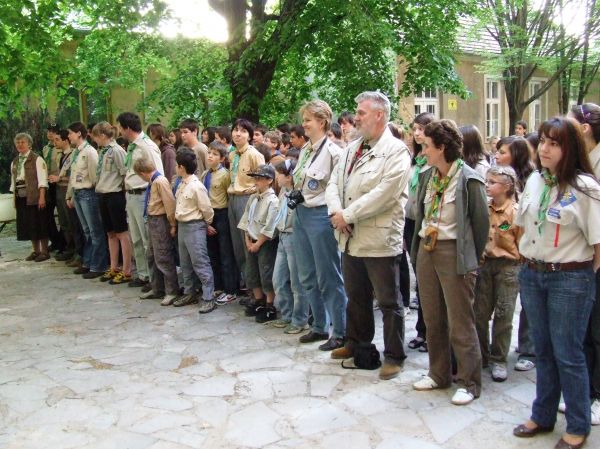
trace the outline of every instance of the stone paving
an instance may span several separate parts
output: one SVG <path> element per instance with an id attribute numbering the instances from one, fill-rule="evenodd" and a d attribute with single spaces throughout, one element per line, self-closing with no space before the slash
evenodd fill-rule
<path id="1" fill-rule="evenodd" d="M 522 422 L 528 415 L 535 388 L 535 373 L 518 373 L 512 370 L 516 354 L 511 353 L 510 379 L 503 384 L 493 383 L 486 369 L 482 397 L 466 407 L 450 405 L 452 391 L 414 392 L 411 383 L 427 371 L 427 355 L 411 350 L 400 378 L 380 382 L 376 371 L 346 370 L 316 348 L 317 344 L 299 345 L 296 336 L 289 336 L 270 326 L 260 325 L 243 316 L 243 308 L 236 304 L 224 307 L 200 317 L 195 306 L 179 308 L 161 307 L 158 302 L 137 300 L 140 290 L 83 280 L 58 262 L 28 263 L 23 261 L 30 251 L 28 246 L 8 238 L 0 239 L 0 449 L 147 449 L 232 448 L 356 449 L 513 448 L 552 448 L 566 425 L 562 415 L 553 434 L 520 441 L 511 435 L 512 426 Z M 415 312 L 407 317 L 407 340 L 414 337 Z M 600 448 L 600 432 L 595 428 L 586 447 Z M 380 315 L 378 319 L 376 343 L 382 348 Z"/>

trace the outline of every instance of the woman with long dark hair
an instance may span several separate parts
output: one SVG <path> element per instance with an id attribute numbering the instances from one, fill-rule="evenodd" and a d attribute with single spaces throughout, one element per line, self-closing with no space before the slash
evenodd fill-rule
<path id="1" fill-rule="evenodd" d="M 553 431 L 561 393 L 566 405 L 567 430 L 555 447 L 561 449 L 582 447 L 590 431 L 590 412 L 589 379 L 583 347 L 587 326 L 595 298 L 595 272 L 600 265 L 600 229 L 597 225 L 600 220 L 600 185 L 593 175 L 580 125 L 574 120 L 565 118 L 553 118 L 543 123 L 539 128 L 540 144 L 538 150 L 538 158 L 541 169 L 531 175 L 525 187 L 516 221 L 525 230 L 519 246 L 524 262 L 519 276 L 522 302 L 528 317 L 537 357 L 536 394 L 530 419 L 513 430 L 516 437 L 531 437 L 540 433 Z"/>
<path id="2" fill-rule="evenodd" d="M 176 158 L 175 147 L 168 137 L 166 128 L 162 124 L 156 123 L 148 125 L 147 133 L 160 149 L 163 166 L 165 173 L 163 174 L 170 182 L 175 175 L 176 165 L 175 156 Z"/>
<path id="3" fill-rule="evenodd" d="M 468 165 L 480 174 L 484 179 L 490 167 L 489 156 L 485 149 L 483 139 L 479 130 L 475 125 L 466 125 L 459 128 L 460 131 L 463 137 L 463 159 L 467 165 Z"/>
<path id="4" fill-rule="evenodd" d="M 501 139 L 497 144 L 496 164 L 500 166 L 511 166 L 515 171 L 517 175 L 517 186 L 519 191 L 523 190 L 530 174 L 535 170 L 535 166 L 531 158 L 532 149 L 528 141 L 524 137 L 514 136 L 509 136 Z"/>

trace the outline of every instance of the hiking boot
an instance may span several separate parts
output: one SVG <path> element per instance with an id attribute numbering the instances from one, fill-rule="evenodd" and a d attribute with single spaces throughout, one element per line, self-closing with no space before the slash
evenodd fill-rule
<path id="1" fill-rule="evenodd" d="M 291 322 L 283 319 L 279 319 L 272 322 L 272 325 L 277 328 L 285 328 L 289 326 Z"/>
<path id="2" fill-rule="evenodd" d="M 298 334 L 304 331 L 309 329 L 308 323 L 303 326 L 296 326 L 292 324 L 290 324 L 284 329 L 284 333 L 287 334 Z"/>
<path id="3" fill-rule="evenodd" d="M 182 296 L 175 300 L 172 304 L 175 307 L 180 307 L 193 304 L 197 304 L 199 301 L 196 295 L 187 294 Z"/>
<path id="4" fill-rule="evenodd" d="M 173 304 L 173 303 L 178 297 L 177 295 L 169 294 L 168 294 L 162 299 L 161 304 L 161 306 L 168 306 Z"/>
<path id="5" fill-rule="evenodd" d="M 118 270 L 114 270 L 111 268 L 107 270 L 106 270 L 104 274 L 100 277 L 100 281 L 102 282 L 106 282 L 109 281 L 118 275 L 121 272 Z"/>
<path id="6" fill-rule="evenodd" d="M 216 307 L 216 304 L 214 300 L 204 300 L 200 302 L 200 306 L 198 312 L 200 314 L 204 314 L 212 312 Z"/>
<path id="7" fill-rule="evenodd" d="M 343 347 L 335 349 L 331 352 L 331 358 L 334 359 L 347 359 L 353 357 L 353 353 L 347 346 L 343 346 Z"/>

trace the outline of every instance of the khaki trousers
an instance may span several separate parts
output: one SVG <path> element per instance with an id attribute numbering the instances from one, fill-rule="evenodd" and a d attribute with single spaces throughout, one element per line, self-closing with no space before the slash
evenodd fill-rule
<path id="1" fill-rule="evenodd" d="M 429 353 L 429 376 L 442 388 L 448 388 L 452 383 L 451 358 L 451 348 L 457 360 L 457 372 L 456 381 L 460 388 L 465 388 L 478 398 L 481 391 L 481 354 L 475 324 L 475 319 L 473 307 L 476 276 L 471 273 L 464 275 L 458 275 L 456 269 L 456 240 L 438 241 L 434 251 L 429 252 L 423 248 L 423 241 L 420 245 L 417 258 L 417 275 L 422 308 L 427 331 L 427 338 Z"/>

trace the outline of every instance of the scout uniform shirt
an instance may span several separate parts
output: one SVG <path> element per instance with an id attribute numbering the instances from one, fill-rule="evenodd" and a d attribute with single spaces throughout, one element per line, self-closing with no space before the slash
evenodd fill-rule
<path id="1" fill-rule="evenodd" d="M 538 216 L 541 196 L 545 185 L 545 181 L 541 173 L 537 171 L 531 174 L 526 184 L 519 206 L 519 210 L 515 220 L 516 224 L 524 228 L 524 233 L 520 241 L 519 248 L 520 253 L 528 259 L 549 263 L 578 262 L 592 261 L 594 254 L 593 245 L 600 243 L 600 185 L 592 176 L 584 175 L 578 175 L 576 179 L 579 187 L 586 192 L 584 193 L 568 185 L 565 192 L 557 198 L 558 190 L 556 185 L 550 189 L 550 201 L 544 220 L 540 222 Z"/>
<path id="2" fill-rule="evenodd" d="M 301 190 L 305 200 L 303 205 L 307 207 L 316 207 L 326 205 L 325 191 L 333 169 L 337 163 L 342 151 L 342 150 L 325 136 L 312 144 L 309 142 L 303 147 L 299 156 L 298 163 L 293 173 L 294 185 L 295 189 Z"/>
<path id="3" fill-rule="evenodd" d="M 249 198 L 243 215 L 238 225 L 238 228 L 247 232 L 251 239 L 257 241 L 261 234 L 271 239 L 275 236 L 276 230 L 279 200 L 275 194 L 274 189 L 270 188 L 262 193 L 255 193 Z"/>
<path id="4" fill-rule="evenodd" d="M 97 170 L 97 177 L 96 192 L 103 193 L 119 192 L 123 190 L 123 182 L 127 169 L 125 162 L 126 153 L 124 149 L 113 140 L 105 147 L 100 149 Z"/>
<path id="5" fill-rule="evenodd" d="M 170 184 L 166 177 L 160 175 L 153 181 L 151 185 L 147 208 L 147 212 L 149 216 L 157 216 L 166 215 L 167 218 L 171 226 L 176 226 L 175 213 L 176 208 L 175 201 Z"/>
<path id="6" fill-rule="evenodd" d="M 60 151 L 51 144 L 50 143 L 43 147 L 42 154 L 43 159 L 46 163 L 48 175 L 59 175 Z"/>
<path id="7" fill-rule="evenodd" d="M 509 197 L 502 205 L 497 208 L 490 199 L 489 205 L 490 223 L 490 230 L 488 240 L 484 252 L 484 257 L 489 258 L 503 258 L 516 261 L 520 260 L 520 256 L 518 248 L 518 243 L 521 237 L 523 229 L 513 223 L 518 212 L 518 203 Z"/>
<path id="8" fill-rule="evenodd" d="M 600 173 L 600 143 L 598 143 L 594 149 L 593 148 L 591 152 L 589 152 L 589 157 L 592 168 L 595 175 L 597 179 L 599 179 Z"/>
<path id="9" fill-rule="evenodd" d="M 147 135 L 141 132 L 138 136 L 128 147 L 125 162 L 127 169 L 125 177 L 125 190 L 130 191 L 135 190 L 140 191 L 146 188 L 148 183 L 136 174 L 133 169 L 134 164 L 138 159 L 145 158 L 153 161 L 156 170 L 162 173 L 164 169 L 159 148 Z"/>
<path id="10" fill-rule="evenodd" d="M 211 205 L 213 209 L 225 209 L 228 205 L 228 198 L 227 191 L 230 185 L 230 175 L 228 170 L 221 166 L 216 169 L 209 169 L 205 171 L 202 177 L 202 181 L 209 194 Z"/>
<path id="11" fill-rule="evenodd" d="M 189 175 L 186 179 L 182 179 L 176 192 L 176 204 L 175 217 L 178 222 L 187 222 L 197 220 L 203 220 L 210 224 L 214 215 L 206 189 L 196 175 Z"/>
<path id="12" fill-rule="evenodd" d="M 261 165 L 265 164 L 265 160 L 263 155 L 251 145 L 246 145 L 229 154 L 230 164 L 231 169 L 230 171 L 231 183 L 227 192 L 231 195 L 248 195 L 253 194 L 256 190 L 254 179 L 247 174 L 254 171 Z"/>
<path id="13" fill-rule="evenodd" d="M 95 187 L 97 178 L 96 172 L 98 161 L 98 154 L 95 148 L 90 145 L 85 139 L 82 144 L 73 151 L 71 157 L 71 170 L 68 189 L 66 196 L 67 201 L 73 198 L 73 190 L 87 189 Z"/>

